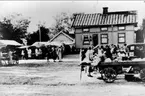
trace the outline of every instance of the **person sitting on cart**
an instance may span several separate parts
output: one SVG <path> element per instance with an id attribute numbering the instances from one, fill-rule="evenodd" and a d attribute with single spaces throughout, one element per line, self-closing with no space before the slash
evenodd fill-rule
<path id="1" fill-rule="evenodd" d="M 91 65 L 93 68 L 94 71 L 96 69 L 97 71 L 97 67 L 100 62 L 101 62 L 103 54 L 101 57 L 99 54 L 95 53 L 94 56 L 93 60 L 91 64 Z"/>
<path id="2" fill-rule="evenodd" d="M 99 51 L 97 55 L 97 53 L 94 53 L 93 60 L 92 58 L 91 65 L 87 67 L 90 67 L 88 68 L 89 70 L 88 69 L 89 74 L 92 74 L 90 73 L 94 71 L 97 70 L 97 68 L 101 62 L 111 62 L 112 61 L 108 56 L 107 58 L 108 54 L 107 56 L 103 51 L 100 55 L 99 53 Z M 90 75 L 89 77 L 91 77 Z"/>
<path id="3" fill-rule="evenodd" d="M 113 60 L 113 59 L 110 47 L 107 45 L 106 44 L 105 51 L 105 55 L 112 60 Z"/>
<path id="4" fill-rule="evenodd" d="M 117 46 L 112 44 L 111 45 L 111 52 L 113 61 L 115 59 L 116 59 L 118 51 L 117 50 Z"/>
<path id="5" fill-rule="evenodd" d="M 111 57 L 108 57 L 106 54 L 104 57 L 105 58 L 104 62 L 111 62 L 113 61 L 109 58 Z"/>

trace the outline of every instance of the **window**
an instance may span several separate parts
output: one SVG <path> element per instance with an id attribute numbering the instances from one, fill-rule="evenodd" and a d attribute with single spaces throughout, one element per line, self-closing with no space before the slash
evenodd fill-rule
<path id="1" fill-rule="evenodd" d="M 90 45 L 90 39 L 89 35 L 83 35 L 83 45 Z"/>
<path id="2" fill-rule="evenodd" d="M 82 30 L 84 31 L 82 32 L 89 32 L 89 29 L 87 28 Z"/>
<path id="3" fill-rule="evenodd" d="M 108 44 L 108 34 L 101 34 L 101 44 Z"/>
<path id="4" fill-rule="evenodd" d="M 134 46 L 132 46 L 131 45 L 130 50 L 134 50 Z"/>
<path id="5" fill-rule="evenodd" d="M 109 29 L 107 27 L 103 27 L 102 26 L 101 31 L 107 31 Z"/>
<path id="6" fill-rule="evenodd" d="M 120 26 L 119 28 L 118 26 L 118 30 L 125 30 L 125 27 L 124 26 Z"/>
<path id="7" fill-rule="evenodd" d="M 118 43 L 125 43 L 125 33 L 118 33 Z"/>

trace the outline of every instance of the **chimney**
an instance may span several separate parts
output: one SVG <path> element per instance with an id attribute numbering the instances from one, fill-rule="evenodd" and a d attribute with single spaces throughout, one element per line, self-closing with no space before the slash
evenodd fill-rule
<path id="1" fill-rule="evenodd" d="M 103 7 L 103 14 L 107 14 L 108 12 L 108 7 Z"/>

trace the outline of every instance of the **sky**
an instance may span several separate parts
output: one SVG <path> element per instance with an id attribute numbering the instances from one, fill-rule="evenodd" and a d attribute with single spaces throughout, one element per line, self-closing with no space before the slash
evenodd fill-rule
<path id="1" fill-rule="evenodd" d="M 0 16 L 5 16 L 14 13 L 20 13 L 25 17 L 30 17 L 31 22 L 29 28 L 28 27 L 28 32 L 32 32 L 37 30 L 38 28 L 37 24 L 41 22 L 45 22 L 45 26 L 49 28 L 50 27 L 55 23 L 54 21 L 54 17 L 62 12 L 66 12 L 70 14 L 75 13 L 102 13 L 103 9 L 101 8 L 106 7 L 108 7 L 108 11 L 125 11 L 136 10 L 138 15 L 137 17 L 138 21 L 138 25 L 139 27 L 142 23 L 142 19 L 145 18 L 145 10 L 144 12 L 145 6 L 145 2 L 143 1 L 99 1 L 101 0 L 95 1 L 40 1 L 36 0 L 38 1 L 0 1 L 0 7 L 1 11 L 0 12 Z"/>

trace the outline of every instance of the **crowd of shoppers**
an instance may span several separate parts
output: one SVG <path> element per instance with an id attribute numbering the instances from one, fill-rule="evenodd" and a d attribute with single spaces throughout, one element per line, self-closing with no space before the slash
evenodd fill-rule
<path id="1" fill-rule="evenodd" d="M 16 47 L 5 47 L 0 49 L 0 64 L 4 64 L 2 62 L 3 60 L 5 64 L 3 65 L 15 64 L 13 63 L 18 63 L 18 60 L 22 59 L 20 60 L 35 59 L 47 59 L 48 63 L 50 59 L 53 59 L 54 63 L 58 58 L 59 63 L 60 62 L 62 61 L 63 53 L 64 49 L 63 46 L 40 46 L 42 47 L 37 48 L 39 47 L 30 47 L 28 48 L 20 49 Z"/>
<path id="2" fill-rule="evenodd" d="M 63 56 L 63 50 L 64 50 L 62 46 L 43 46 L 39 48 L 35 47 L 27 48 L 21 50 L 21 59 L 47 59 L 48 63 L 49 61 L 49 59 L 53 59 L 54 63 L 55 62 L 57 58 L 61 63 L 61 60 Z"/>
<path id="3" fill-rule="evenodd" d="M 90 73 L 91 73 L 91 66 L 94 65 L 92 66 L 96 66 L 101 62 L 108 62 L 117 61 L 121 61 L 125 59 L 128 59 L 129 52 L 128 51 L 127 45 L 125 44 L 122 46 L 117 46 L 112 44 L 110 45 L 106 45 L 105 47 L 103 46 L 97 46 L 93 48 L 94 47 L 85 48 L 81 49 L 80 54 L 80 62 L 81 60 L 80 64 L 85 65 L 87 65 L 87 75 L 90 77 L 92 77 Z"/>

